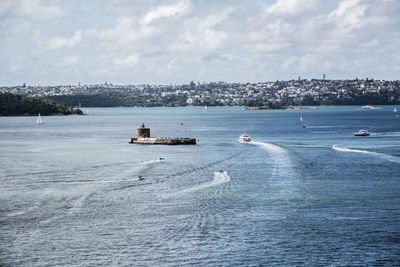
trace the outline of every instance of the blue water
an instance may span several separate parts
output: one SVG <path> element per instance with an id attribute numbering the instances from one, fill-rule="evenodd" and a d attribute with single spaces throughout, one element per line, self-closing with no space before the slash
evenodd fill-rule
<path id="1" fill-rule="evenodd" d="M 172 266 L 187 265 L 210 266 L 383 266 L 398 266 L 400 259 L 400 119 L 393 111 L 394 106 L 382 106 L 374 110 L 361 110 L 359 106 L 339 107 L 328 106 L 313 110 L 244 110 L 238 107 L 210 107 L 206 112 L 201 108 L 90 108 L 88 116 L 43 117 L 44 125 L 36 126 L 34 117 L 0 117 L 0 265 L 75 265 L 96 266 L 101 265 Z M 149 146 L 128 144 L 128 139 L 143 122 L 150 128 L 153 136 L 177 136 L 198 138 L 197 146 Z M 238 143 L 238 137 L 243 133 L 249 134 L 254 142 L 247 144 Z M 365 128 L 372 134 L 368 137 L 355 137 L 354 132 Z M 166 162 L 156 162 L 157 157 L 164 157 Z M 138 174 L 146 179 L 138 182 Z M 340 149 L 331 149 L 335 143 Z M 298 121 L 301 113 L 304 122 Z"/>

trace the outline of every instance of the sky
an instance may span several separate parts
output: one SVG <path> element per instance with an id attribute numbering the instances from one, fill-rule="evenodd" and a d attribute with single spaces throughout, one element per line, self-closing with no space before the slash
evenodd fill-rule
<path id="1" fill-rule="evenodd" d="M 263 1 L 239 0 L 165 0 L 161 1 L 147 0 L 0 0 L 0 85 L 22 85 L 98 84 L 106 82 L 116 84 L 182 84 L 194 81 L 258 82 L 304 78 L 321 78 L 324 73 L 327 79 L 371 78 L 389 80 L 400 80 L 400 0 L 267 0 Z"/>

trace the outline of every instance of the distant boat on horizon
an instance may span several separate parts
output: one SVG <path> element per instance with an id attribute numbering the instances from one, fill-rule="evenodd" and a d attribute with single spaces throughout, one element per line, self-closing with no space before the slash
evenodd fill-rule
<path id="1" fill-rule="evenodd" d="M 300 121 L 303 121 L 303 118 L 301 114 L 300 117 Z"/>
<path id="2" fill-rule="evenodd" d="M 36 124 L 39 125 L 43 124 L 43 121 L 42 121 L 40 113 L 39 113 L 37 117 Z"/>
<path id="3" fill-rule="evenodd" d="M 206 112 L 208 108 L 206 104 L 204 107 L 204 112 Z"/>
<path id="4" fill-rule="evenodd" d="M 376 109 L 374 107 L 369 105 L 364 105 L 366 106 L 361 107 L 361 109 Z"/>
<path id="5" fill-rule="evenodd" d="M 396 106 L 394 109 L 394 112 L 397 112 Z"/>

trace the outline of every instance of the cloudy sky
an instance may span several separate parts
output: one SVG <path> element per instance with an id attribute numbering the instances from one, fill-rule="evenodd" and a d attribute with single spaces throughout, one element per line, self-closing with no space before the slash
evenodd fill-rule
<path id="1" fill-rule="evenodd" d="M 149 83 L 153 84 L 186 83 L 192 81 L 212 81 L 245 82 L 284 80 L 296 78 L 320 78 L 324 73 L 331 79 L 353 78 L 400 79 L 400 0 L 267 0 L 263 1 L 239 0 L 166 0 L 162 1 L 144 0 L 0 0 L 0 85 L 18 85 L 24 82 L 31 85 L 88 84 L 109 82 L 117 84 L 130 84 Z"/>

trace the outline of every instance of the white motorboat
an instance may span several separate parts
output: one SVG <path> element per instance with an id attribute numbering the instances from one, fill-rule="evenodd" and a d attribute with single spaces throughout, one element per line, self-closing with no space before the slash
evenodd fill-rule
<path id="1" fill-rule="evenodd" d="M 360 129 L 359 131 L 355 133 L 355 136 L 368 136 L 371 134 L 366 130 Z"/>
<path id="2" fill-rule="evenodd" d="M 161 157 L 160 157 L 156 160 L 159 162 L 165 162 L 165 158 Z"/>
<path id="3" fill-rule="evenodd" d="M 239 138 L 239 142 L 243 142 L 242 143 L 246 142 L 250 142 L 251 140 L 250 136 L 246 134 L 242 134 Z"/>

